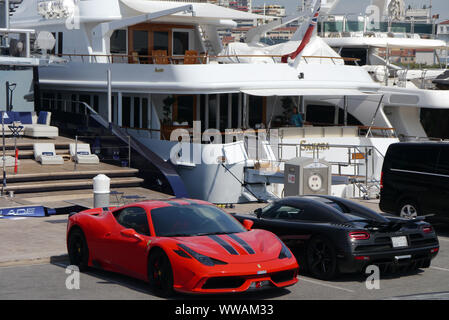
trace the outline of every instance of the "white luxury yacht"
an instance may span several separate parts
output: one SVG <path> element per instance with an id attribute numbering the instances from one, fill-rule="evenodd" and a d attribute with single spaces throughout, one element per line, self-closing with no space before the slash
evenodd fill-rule
<path id="1" fill-rule="evenodd" d="M 435 39 L 436 25 L 428 10 L 423 9 L 418 11 L 426 12 L 428 18 L 415 21 L 413 16 L 407 15 L 404 0 L 372 0 L 370 6 L 366 7 L 365 14 L 333 14 L 321 15 L 318 26 L 320 38 L 343 57 L 358 58 L 357 62 L 348 61 L 347 63 L 360 65 L 367 70 L 374 80 L 384 86 L 412 89 L 412 96 L 415 89 L 426 89 L 435 90 L 440 88 L 434 80 L 446 71 L 446 66 L 440 63 L 439 54 L 447 53 L 448 45 L 444 40 Z M 438 130 L 441 115 L 448 115 L 444 109 L 445 94 L 440 94 L 430 91 L 420 91 L 432 101 L 427 105 L 422 101 L 414 105 L 420 108 L 410 109 L 391 107 L 387 105 L 383 109 L 388 114 L 393 126 L 407 138 L 422 138 L 429 135 L 434 138 L 448 138 L 448 130 Z M 415 118 L 420 116 L 425 124 L 424 132 L 420 126 L 416 126 L 414 130 L 400 130 L 401 125 L 393 120 L 397 112 L 406 112 Z M 440 65 L 439 68 L 426 68 L 426 64 L 433 65 Z M 418 54 L 422 56 L 421 60 L 428 63 L 419 62 Z M 416 60 L 411 60 L 416 53 Z M 415 68 L 419 63 L 420 69 Z M 412 69 L 408 67 L 414 65 Z"/>
<path id="2" fill-rule="evenodd" d="M 272 199 L 283 194 L 283 161 L 297 156 L 320 157 L 331 163 L 334 174 L 343 177 L 365 177 L 363 192 L 368 193 L 368 181 L 378 181 L 384 153 L 390 143 L 399 141 L 398 135 L 425 135 L 419 120 L 419 108 L 423 106 L 440 107 L 440 97 L 417 89 L 384 87 L 372 79 L 366 70 L 358 66 L 347 66 L 342 58 L 315 34 L 321 0 L 315 0 L 304 21 L 290 42 L 270 47 L 259 43 L 261 34 L 299 17 L 292 16 L 257 27 L 249 32 L 246 43 L 234 43 L 224 48 L 216 30 L 235 27 L 235 20 L 257 20 L 265 17 L 221 7 L 202 1 L 104 0 L 58 0 L 48 1 L 28 0 L 21 3 L 11 18 L 14 27 L 33 28 L 38 32 L 52 33 L 57 43 L 51 52 L 58 64 L 39 69 L 39 108 L 52 111 L 52 119 L 60 119 L 60 130 L 87 111 L 70 102 L 81 101 L 89 106 L 89 110 L 116 132 L 129 134 L 135 142 L 134 147 L 162 172 L 161 183 L 168 184 L 174 195 L 203 199 L 215 203 L 231 203 Z M 354 195 L 356 186 L 345 183 L 334 187 L 332 193 L 341 196 Z M 304 127 L 290 126 L 290 114 L 295 106 L 305 118 Z M 256 131 L 260 138 L 253 144 Z"/>

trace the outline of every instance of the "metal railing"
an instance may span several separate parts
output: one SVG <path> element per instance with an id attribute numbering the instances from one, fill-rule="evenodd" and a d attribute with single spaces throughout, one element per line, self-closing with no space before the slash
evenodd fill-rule
<path id="1" fill-rule="evenodd" d="M 242 58 L 267 58 L 272 59 L 274 63 L 279 63 L 283 55 L 267 55 L 247 54 L 225 55 L 208 55 L 207 53 L 194 56 L 172 55 L 163 56 L 145 55 L 110 54 L 58 54 L 57 56 L 63 58 L 67 57 L 68 61 L 80 61 L 83 63 L 107 63 L 112 64 L 116 63 L 125 64 L 152 64 L 156 65 L 183 64 L 185 59 L 193 59 L 198 63 L 187 63 L 190 64 L 208 64 L 212 61 L 217 61 L 220 59 L 236 59 L 239 64 Z M 353 58 L 322 56 L 301 56 L 301 59 L 308 64 L 310 59 L 324 59 L 332 61 L 335 65 L 337 60 L 348 62 L 353 62 L 357 63 L 361 59 Z"/>
<path id="2" fill-rule="evenodd" d="M 131 143 L 129 134 L 127 137 L 127 143 L 121 144 L 121 140 L 117 140 L 114 136 L 110 135 L 106 136 L 100 135 L 91 136 L 85 135 L 81 135 L 75 134 L 75 154 L 77 154 L 78 146 L 79 143 L 89 143 L 94 154 L 96 154 L 101 162 L 112 163 L 124 167 L 131 167 Z M 81 101 L 57 99 L 51 99 L 41 98 L 41 105 L 47 110 L 51 112 L 56 112 L 71 113 L 72 115 L 71 121 L 73 125 L 80 125 L 85 128 L 89 128 L 89 114 L 99 115 L 90 105 L 85 102 Z M 77 170 L 77 162 L 74 160 L 74 170 Z M 76 115 L 81 116 L 82 117 L 76 119 Z M 59 116 L 55 114 L 56 118 Z"/>
<path id="3" fill-rule="evenodd" d="M 349 176 L 349 180 L 353 185 L 353 196 L 355 196 L 355 186 L 364 194 L 363 198 L 369 198 L 371 189 L 375 188 L 376 190 L 380 191 L 380 181 L 375 178 L 376 174 L 376 156 L 383 161 L 384 156 L 375 146 L 369 145 L 339 145 L 322 143 L 314 144 L 306 144 L 284 143 L 281 142 L 277 145 L 278 149 L 279 162 L 285 162 L 291 159 L 283 159 L 284 148 L 295 148 L 295 157 L 302 157 L 304 152 L 312 152 L 312 157 L 315 159 L 319 159 L 320 153 L 334 149 L 346 149 L 347 157 L 347 161 L 328 161 L 332 166 L 338 168 L 337 173 L 338 175 L 342 176 L 342 167 L 352 167 L 353 169 L 352 175 Z M 362 172 L 361 167 L 364 167 L 364 172 Z"/>
<path id="4" fill-rule="evenodd" d="M 77 147 L 81 144 L 89 143 L 89 145 L 92 151 L 92 154 L 97 155 L 100 161 L 102 162 L 118 164 L 119 166 L 131 168 L 131 149 L 130 136 L 128 136 L 128 143 L 126 144 L 118 145 L 114 136 L 80 136 L 76 135 L 75 138 L 74 154 L 70 156 L 78 155 L 78 150 L 82 150 Z M 76 171 L 78 165 L 77 161 L 74 161 L 74 171 Z"/>

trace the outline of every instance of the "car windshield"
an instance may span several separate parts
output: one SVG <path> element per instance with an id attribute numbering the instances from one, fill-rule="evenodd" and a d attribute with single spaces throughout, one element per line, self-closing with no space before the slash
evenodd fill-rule
<path id="1" fill-rule="evenodd" d="M 214 206 L 206 205 L 191 205 L 183 205 L 158 208 L 151 210 L 151 216 L 156 236 L 164 237 L 187 236 L 194 236 L 218 234 L 237 233 L 247 231 L 235 218 Z"/>

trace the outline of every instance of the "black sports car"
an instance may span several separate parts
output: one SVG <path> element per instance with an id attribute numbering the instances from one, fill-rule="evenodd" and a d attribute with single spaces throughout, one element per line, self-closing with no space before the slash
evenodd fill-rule
<path id="1" fill-rule="evenodd" d="M 235 214 L 237 220 L 251 219 L 254 223 L 254 227 L 268 230 L 279 236 L 299 257 L 300 267 L 306 267 L 313 276 L 322 279 L 331 279 L 339 272 L 344 273 L 359 272 L 364 271 L 368 265 L 378 265 L 382 272 L 397 270 L 398 267 L 415 268 L 429 268 L 432 259 L 437 255 L 439 248 L 438 238 L 431 225 L 424 221 L 423 217 L 412 220 L 389 216 L 384 216 L 355 202 L 345 199 L 329 196 L 302 196 L 300 197 L 289 197 L 275 201 L 249 215 Z"/>

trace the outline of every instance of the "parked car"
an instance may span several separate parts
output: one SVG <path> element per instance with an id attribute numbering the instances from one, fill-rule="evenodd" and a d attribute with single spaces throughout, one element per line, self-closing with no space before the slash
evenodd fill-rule
<path id="1" fill-rule="evenodd" d="M 252 214 L 245 215 L 235 214 L 236 218 L 241 221 L 251 219 L 254 223 L 254 227 L 268 230 L 276 234 L 301 258 L 305 258 L 305 264 L 309 272 L 314 276 L 321 279 L 332 279 L 339 273 L 363 272 L 368 265 L 378 265 L 383 272 L 397 270 L 398 267 L 411 268 L 428 268 L 439 250 L 439 244 L 437 236 L 429 223 L 425 222 L 423 217 L 413 220 L 398 218 L 393 216 L 387 217 L 350 200 L 329 196 L 313 196 L 288 197 L 275 201 L 263 208 L 259 208 Z"/>
<path id="2" fill-rule="evenodd" d="M 382 170 L 380 200 L 379 206 L 382 211 L 403 217 L 412 219 L 422 215 L 435 215 L 434 219 L 449 219 L 449 143 L 443 142 L 412 142 L 408 143 L 396 143 L 389 146 L 384 161 Z"/>
<path id="3" fill-rule="evenodd" d="M 149 201 L 139 202 L 116 208 L 99 208 L 83 211 L 69 216 L 67 232 L 67 248 L 71 264 L 78 266 L 82 271 L 89 267 L 95 267 L 110 271 L 117 272 L 149 282 L 151 286 L 158 295 L 167 296 L 174 291 L 197 293 L 239 292 L 264 288 L 286 287 L 297 283 L 298 264 L 290 250 L 273 233 L 263 230 L 251 230 L 252 221 L 247 220 L 240 223 L 229 214 L 207 202 L 187 199 L 175 199 L 171 200 Z"/>

